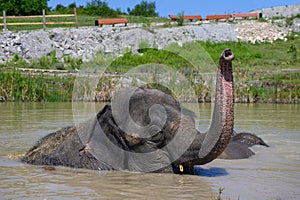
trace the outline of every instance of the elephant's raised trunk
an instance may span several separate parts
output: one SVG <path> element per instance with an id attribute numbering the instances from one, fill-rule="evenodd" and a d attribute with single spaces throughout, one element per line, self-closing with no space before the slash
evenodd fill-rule
<path id="1" fill-rule="evenodd" d="M 210 127 L 206 134 L 201 146 L 199 153 L 199 159 L 197 164 L 205 164 L 215 159 L 224 151 L 230 140 L 233 132 L 234 120 L 234 92 L 233 85 L 232 62 L 234 56 L 233 52 L 229 49 L 225 49 L 222 53 L 219 62 L 216 84 L 216 95 L 213 114 Z"/>

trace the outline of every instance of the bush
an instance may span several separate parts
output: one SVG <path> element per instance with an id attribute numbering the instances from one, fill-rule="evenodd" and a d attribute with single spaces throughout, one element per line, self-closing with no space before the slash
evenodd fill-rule
<path id="1" fill-rule="evenodd" d="M 297 48 L 294 42 L 292 42 L 288 48 L 287 52 L 292 54 L 292 59 L 291 60 L 292 62 L 296 62 L 297 60 Z"/>
<path id="2" fill-rule="evenodd" d="M 66 7 L 61 4 L 57 4 L 54 10 L 53 11 L 54 13 L 61 14 L 73 14 L 74 12 L 74 8 L 76 8 L 76 4 L 74 3 L 71 4 L 70 3 L 68 7 Z"/>
<path id="3" fill-rule="evenodd" d="M 182 12 L 178 14 L 178 20 L 177 18 L 178 26 L 183 26 L 184 21 L 183 16 L 184 16 L 184 12 Z"/>
<path id="4" fill-rule="evenodd" d="M 88 2 L 84 10 L 84 13 L 88 15 L 98 15 L 104 17 L 117 17 L 118 13 L 118 12 L 109 7 L 107 3 L 103 1 L 99 0 L 93 0 L 90 2 Z"/>
<path id="5" fill-rule="evenodd" d="M 158 15 L 159 14 L 155 12 L 156 8 L 156 6 L 155 2 L 148 2 L 144 0 L 139 4 L 135 5 L 134 9 L 131 10 L 130 8 L 127 9 L 130 16 L 131 15 L 138 16 L 153 17 L 157 17 Z"/>
<path id="6" fill-rule="evenodd" d="M 42 10 L 45 9 L 47 11 L 49 11 L 49 9 L 47 5 L 47 0 L 0 0 L 0 5 L 1 11 L 4 10 L 6 11 L 6 15 L 18 15 L 22 16 L 31 15 L 40 15 L 42 14 Z"/>

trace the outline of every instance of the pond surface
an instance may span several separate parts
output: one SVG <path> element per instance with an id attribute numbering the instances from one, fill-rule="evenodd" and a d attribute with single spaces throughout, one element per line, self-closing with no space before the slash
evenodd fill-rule
<path id="1" fill-rule="evenodd" d="M 197 169 L 199 176 L 164 174 L 151 174 L 127 172 L 111 172 L 83 170 L 59 167 L 54 170 L 46 170 L 40 166 L 32 166 L 20 162 L 19 157 L 23 154 L 40 138 L 60 128 L 74 123 L 74 114 L 71 103 L 0 103 L 0 187 L 1 199 L 215 199 L 220 188 L 223 188 L 222 199 L 300 199 L 300 105 L 292 105 L 260 104 L 253 105 L 239 104 L 235 105 L 235 130 L 255 133 L 269 144 L 269 148 L 256 146 L 252 150 L 257 154 L 249 159 L 235 160 L 222 160 L 218 159 Z M 210 104 L 200 104 L 200 130 L 204 130 L 208 127 L 211 109 Z M 88 118 L 91 113 L 82 113 L 82 119 Z M 96 104 L 96 110 L 100 109 L 104 104 Z"/>

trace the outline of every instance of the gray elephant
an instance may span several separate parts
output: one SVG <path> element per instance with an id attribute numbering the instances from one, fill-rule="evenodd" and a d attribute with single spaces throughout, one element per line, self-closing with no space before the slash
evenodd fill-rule
<path id="1" fill-rule="evenodd" d="M 270 146 L 264 142 L 261 138 L 252 133 L 245 132 L 237 133 L 234 130 L 231 140 L 228 145 L 224 151 L 218 158 L 223 159 L 241 159 L 248 158 L 253 155 L 256 154 L 248 147 L 251 147 L 255 145 L 261 145 L 266 147 Z"/>
<path id="2" fill-rule="evenodd" d="M 248 149 L 251 151 L 246 143 L 241 134 L 233 135 L 234 115 L 232 62 L 234 55 L 230 49 L 225 49 L 220 56 L 217 74 L 215 102 L 211 125 L 206 133 L 200 133 L 195 127 L 194 114 L 180 105 L 169 92 L 145 87 L 135 88 L 129 88 L 120 92 L 114 97 L 116 101 L 111 105 L 107 105 L 97 114 L 96 118 L 78 126 L 66 127 L 48 135 L 36 143 L 24 156 L 23 161 L 31 164 L 44 165 L 60 165 L 78 168 L 83 168 L 101 170 L 123 170 L 147 172 L 173 173 L 184 174 L 194 174 L 194 165 L 203 165 L 219 157 L 223 152 L 224 158 L 235 158 L 235 153 L 227 153 L 226 147 L 229 143 L 230 150 Z M 244 154 L 238 158 L 251 156 Z M 232 148 L 230 143 L 234 144 Z"/>

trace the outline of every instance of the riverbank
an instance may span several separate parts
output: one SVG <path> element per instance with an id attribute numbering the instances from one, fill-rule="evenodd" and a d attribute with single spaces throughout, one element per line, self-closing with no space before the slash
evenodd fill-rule
<path id="1" fill-rule="evenodd" d="M 186 26 L 166 27 L 159 26 L 149 27 L 133 24 L 127 27 L 85 27 L 78 29 L 68 29 L 60 28 L 47 30 L 11 32 L 1 32 L 0 37 L 0 65 L 1 70 L 0 77 L 0 101 L 56 101 L 87 100 L 87 97 L 73 97 L 74 80 L 87 68 L 97 77 L 103 68 L 107 69 L 99 79 L 99 83 L 95 89 L 94 94 L 89 96 L 89 101 L 110 101 L 116 85 L 121 82 L 118 78 L 132 68 L 150 63 L 156 63 L 165 65 L 176 71 L 182 72 L 195 66 L 190 65 L 193 59 L 198 57 L 198 50 L 188 50 L 191 58 L 181 58 L 174 49 L 169 49 L 170 45 L 176 45 L 181 48 L 188 43 L 195 43 L 202 49 L 202 53 L 209 57 L 209 62 L 216 64 L 219 56 L 223 49 L 230 48 L 236 53 L 234 64 L 235 86 L 235 101 L 245 103 L 263 102 L 268 103 L 299 103 L 300 89 L 299 57 L 300 39 L 298 33 L 291 33 L 289 28 L 280 26 L 270 22 L 261 22 L 253 20 L 230 23 L 223 22 L 201 23 L 192 23 Z M 210 88 L 194 73 L 187 74 L 189 80 L 199 80 L 191 83 L 196 95 L 196 101 L 203 102 L 211 101 Z M 109 57 L 113 58 L 110 63 L 106 63 Z M 197 74 L 205 72 L 198 69 Z M 23 67 L 23 71 L 14 71 Z M 188 96 L 185 101 L 192 101 Z M 183 96 L 183 91 L 177 95 Z"/>
<path id="2" fill-rule="evenodd" d="M 124 84 L 124 76 L 120 75 L 104 74 L 94 74 L 95 77 L 99 77 L 99 81 L 93 91 L 91 91 L 92 86 L 85 82 L 94 75 L 89 74 L 85 81 L 80 82 L 80 87 L 81 91 L 74 91 L 74 89 L 78 90 L 79 86 L 75 86 L 76 77 L 83 77 L 75 74 L 51 75 L 46 75 L 41 73 L 33 74 L 25 74 L 15 70 L 0 71 L 0 101 L 31 102 L 43 101 L 50 102 L 79 101 L 88 101 L 103 102 L 110 101 L 118 85 Z M 281 70 L 276 72 L 267 73 L 263 72 L 252 73 L 244 72 L 234 73 L 235 81 L 235 103 L 300 103 L 300 90 L 299 86 L 300 74 L 300 70 L 290 71 Z M 183 90 L 176 93 L 176 97 L 182 101 L 195 102 L 193 101 L 204 102 L 211 102 L 211 89 L 205 81 L 201 81 L 191 84 L 196 95 L 196 99 L 186 95 Z M 131 85 L 140 80 L 129 78 L 125 80 Z"/>

